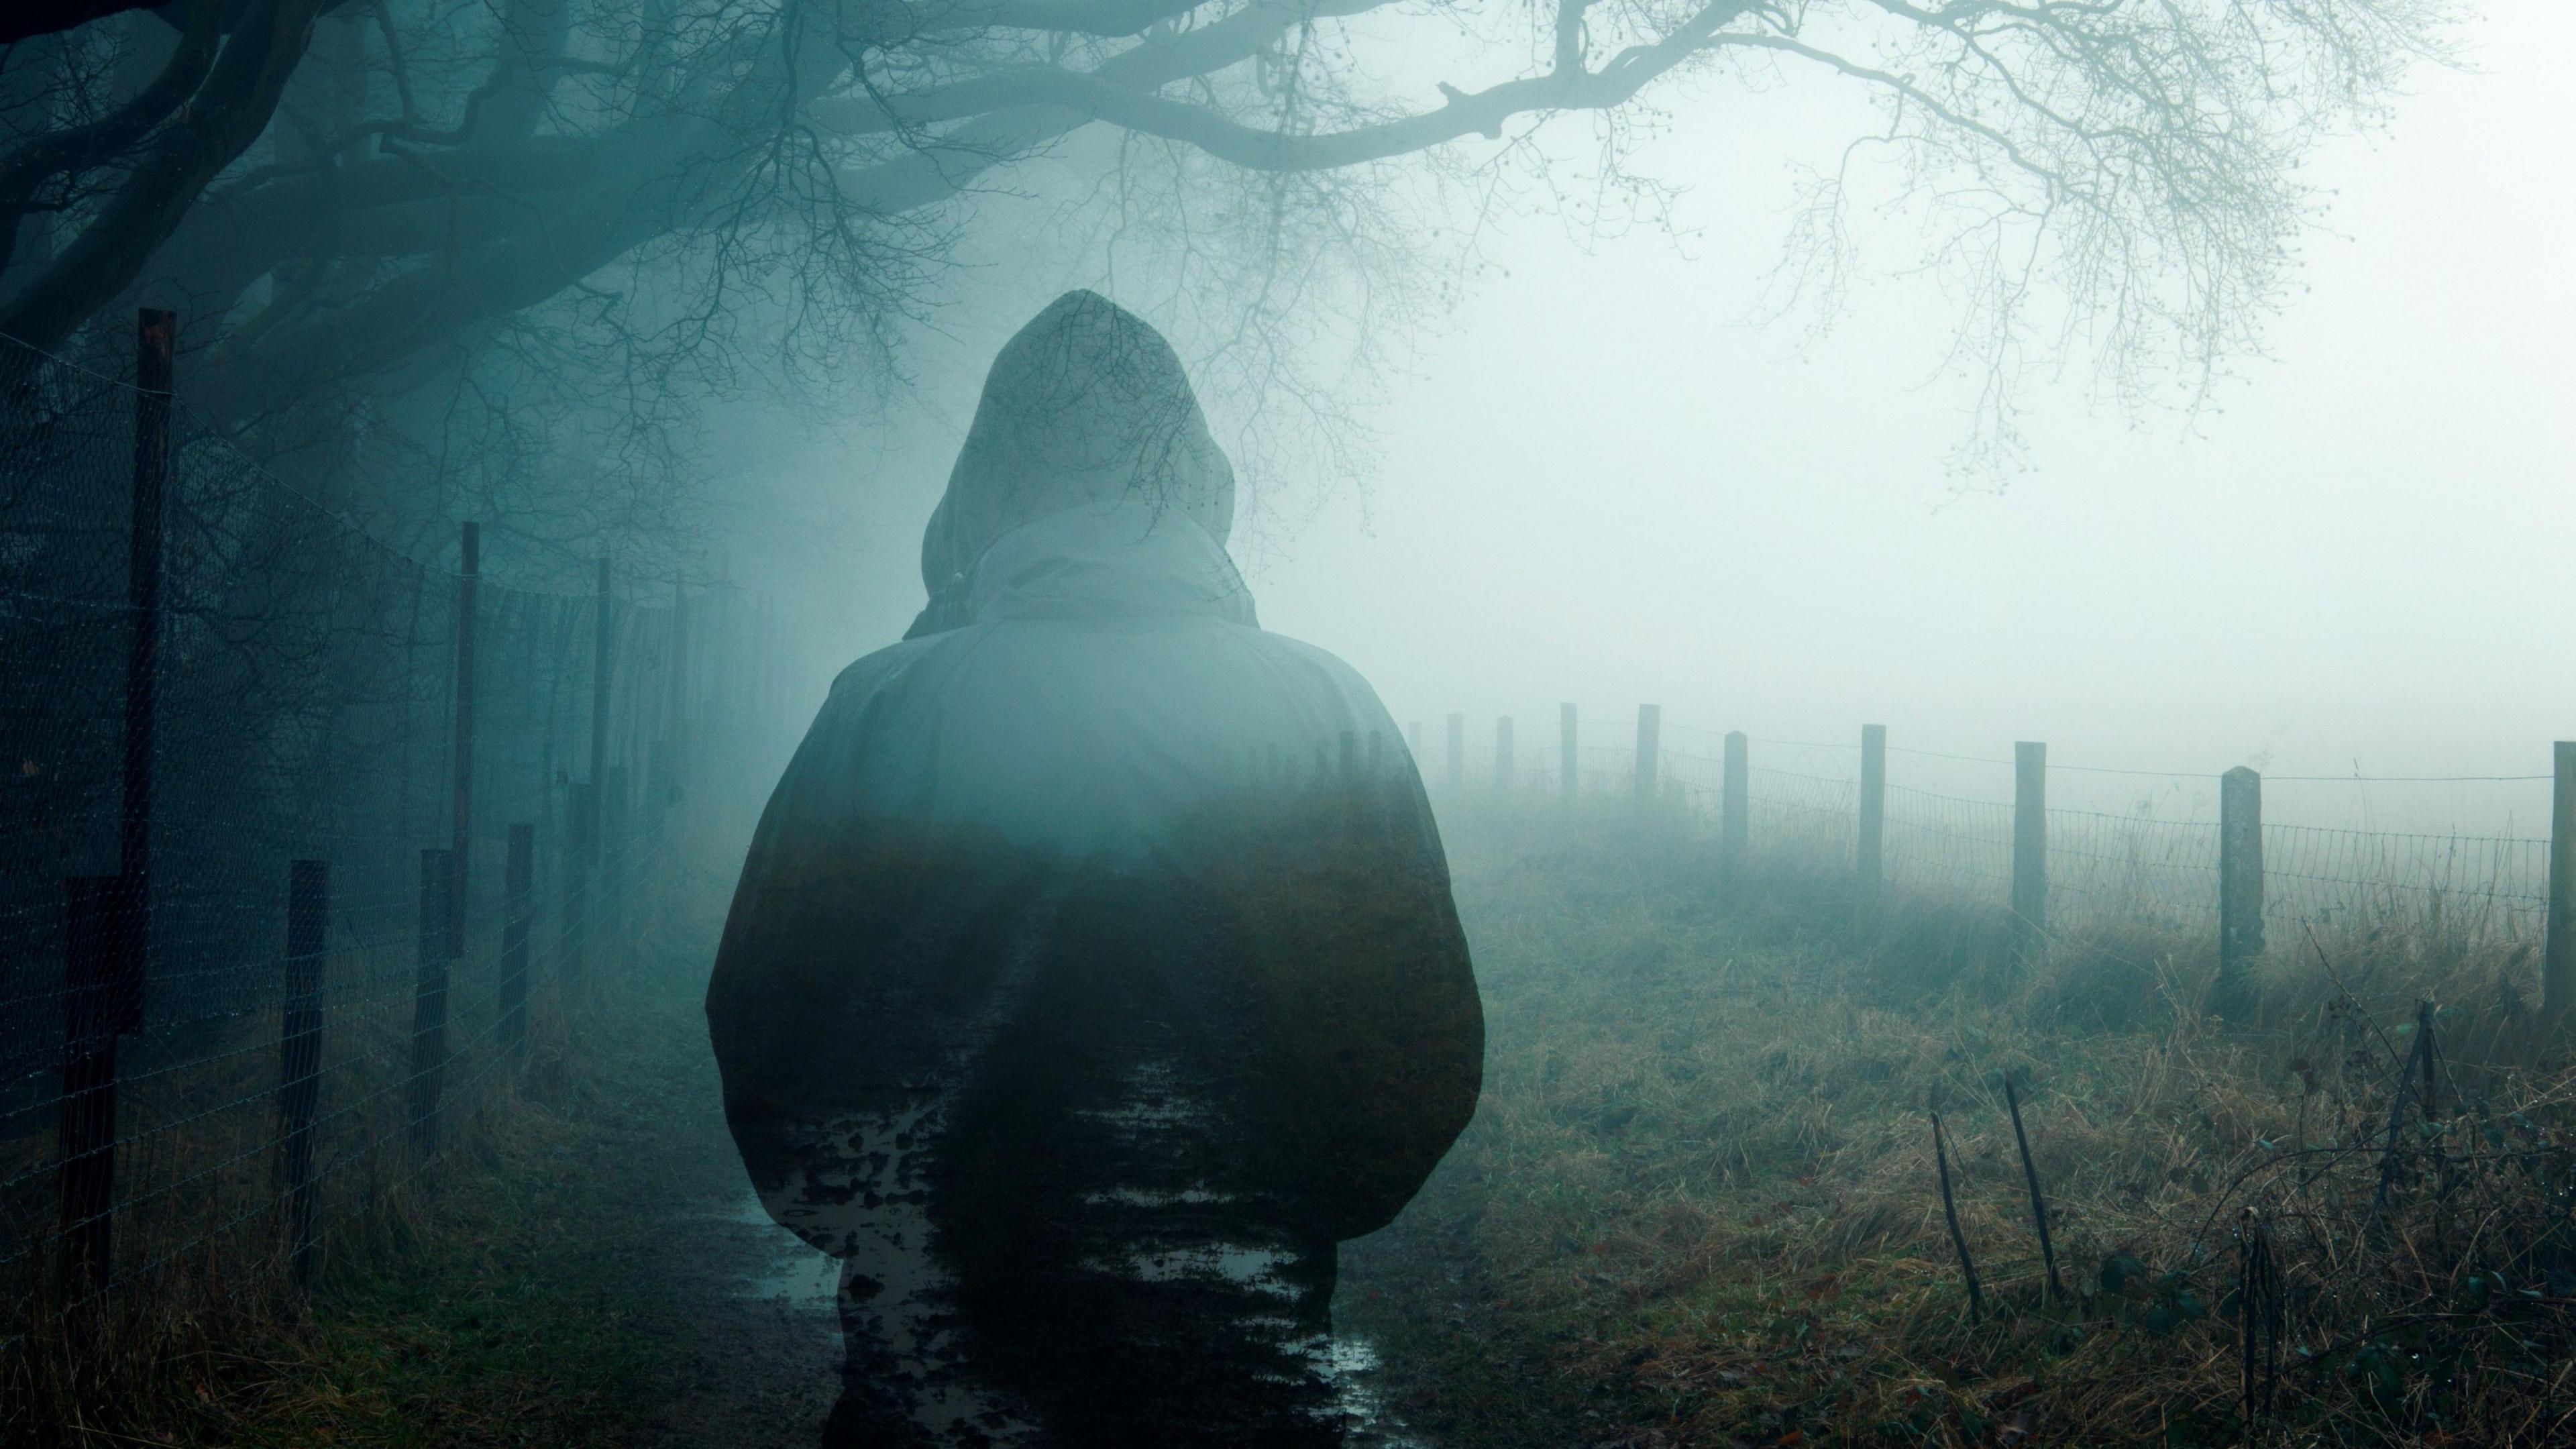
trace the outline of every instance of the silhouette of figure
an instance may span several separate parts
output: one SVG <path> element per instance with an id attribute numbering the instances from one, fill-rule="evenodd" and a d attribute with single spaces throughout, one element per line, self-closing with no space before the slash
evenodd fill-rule
<path id="1" fill-rule="evenodd" d="M 906 638 L 844 671 L 772 798 L 748 855 L 707 1001 L 729 1121 L 755 1188 L 776 1220 L 841 1259 L 847 1378 L 826 1439 L 886 1446 L 1326 1446 L 1346 1433 L 1327 1363 L 1337 1242 L 1380 1228 L 1407 1202 L 1471 1116 L 1481 1079 L 1482 1014 L 1440 843 L 1414 767 L 1368 684 L 1329 653 L 1259 630 L 1249 594 L 1225 552 L 1234 484 L 1174 352 L 1149 326 L 1097 295 L 1075 291 L 1048 307 L 1001 351 L 922 551 L 930 602 Z"/>

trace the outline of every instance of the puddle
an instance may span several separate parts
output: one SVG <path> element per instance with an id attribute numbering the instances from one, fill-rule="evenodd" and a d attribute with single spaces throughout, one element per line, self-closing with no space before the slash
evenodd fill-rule
<path id="1" fill-rule="evenodd" d="M 1381 1362 L 1378 1352 L 1367 1339 L 1354 1335 L 1335 1333 L 1324 1371 L 1333 1386 L 1334 1405 L 1345 1425 L 1350 1449 L 1423 1449 L 1423 1442 L 1411 1436 L 1389 1412 L 1374 1384 Z"/>
<path id="2" fill-rule="evenodd" d="M 756 1195 L 746 1186 L 740 1198 L 718 1219 L 750 1228 L 759 1266 L 742 1280 L 741 1297 L 757 1300 L 784 1300 L 791 1306 L 837 1317 L 838 1263 L 774 1222 Z"/>
<path id="3" fill-rule="evenodd" d="M 716 1219 L 749 1229 L 758 1259 L 758 1269 L 742 1279 L 738 1294 L 746 1300 L 775 1301 L 837 1320 L 838 1262 L 774 1223 L 756 1195 L 748 1190 Z M 1387 1409 L 1375 1386 L 1381 1356 L 1365 1337 L 1336 1333 L 1330 1346 L 1324 1371 L 1332 1383 L 1334 1404 L 1351 1434 L 1352 1449 L 1420 1449 L 1421 1441 L 1410 1437 Z"/>

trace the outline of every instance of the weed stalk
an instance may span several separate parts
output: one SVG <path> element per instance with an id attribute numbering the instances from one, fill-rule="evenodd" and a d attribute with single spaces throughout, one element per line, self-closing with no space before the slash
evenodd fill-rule
<path id="1" fill-rule="evenodd" d="M 2027 1141 L 2011 1072 L 2007 1069 L 2002 1080 L 2028 1190 L 2033 1217 L 2042 1254 L 2050 1303 L 2063 1303 L 2065 1294 L 2056 1265 L 2043 1191 Z"/>

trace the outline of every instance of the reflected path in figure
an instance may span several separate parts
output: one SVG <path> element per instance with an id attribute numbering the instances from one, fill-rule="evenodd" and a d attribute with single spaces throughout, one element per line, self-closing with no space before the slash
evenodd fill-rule
<path id="1" fill-rule="evenodd" d="M 1410 757 L 1369 685 L 1331 654 L 1263 631 L 1225 545 L 1233 481 L 1169 347 L 1141 321 L 1079 292 L 1051 307 L 1004 348 L 923 549 L 930 601 L 909 637 L 845 670 L 772 798 L 749 853 L 707 998 L 729 1125 L 766 1214 L 838 1261 L 846 1384 L 828 1438 L 843 1445 L 1076 1449 L 1327 1449 L 1364 1435 L 1367 1415 L 1329 1321 L 1340 1242 L 1381 1228 L 1404 1206 L 1468 1120 L 1482 1080 L 1482 1014 L 1439 838 Z"/>

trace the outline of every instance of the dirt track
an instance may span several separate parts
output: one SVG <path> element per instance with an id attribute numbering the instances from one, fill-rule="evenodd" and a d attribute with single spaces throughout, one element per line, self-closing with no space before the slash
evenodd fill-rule
<path id="1" fill-rule="evenodd" d="M 620 1259 L 618 1297 L 656 1306 L 635 1328 L 661 1338 L 656 1358 L 664 1366 L 634 1405 L 647 1449 L 720 1449 L 811 1445 L 839 1389 L 840 1343 L 833 1305 L 835 1271 L 831 1262 L 770 1222 L 753 1195 L 723 1121 L 718 1080 L 699 1006 L 731 881 L 681 881 L 653 913 L 646 946 L 656 984 L 622 1052 L 612 1055 L 596 1040 L 586 1052 L 603 1077 L 602 1105 L 645 1130 L 616 1133 L 618 1161 L 602 1165 L 621 1179 L 621 1199 L 635 1206 L 632 1246 Z"/>

